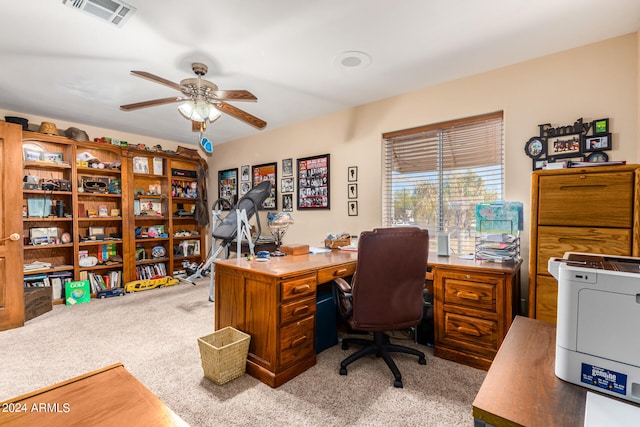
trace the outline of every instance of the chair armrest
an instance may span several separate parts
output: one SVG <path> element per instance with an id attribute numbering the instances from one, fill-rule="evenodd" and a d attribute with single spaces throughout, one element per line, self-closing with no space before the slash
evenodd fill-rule
<path id="1" fill-rule="evenodd" d="M 352 290 L 351 286 L 347 281 L 342 278 L 336 278 L 334 280 L 338 288 L 342 293 L 346 294 L 350 294 Z"/>

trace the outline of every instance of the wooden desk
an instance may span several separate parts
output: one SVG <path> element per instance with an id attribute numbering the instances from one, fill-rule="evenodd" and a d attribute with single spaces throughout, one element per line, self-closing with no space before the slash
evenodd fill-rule
<path id="1" fill-rule="evenodd" d="M 276 388 L 315 364 L 315 302 L 317 286 L 339 277 L 351 276 L 355 271 L 358 253 L 334 251 L 324 254 L 272 257 L 268 262 L 248 261 L 242 258 L 215 261 L 215 329 L 232 326 L 251 335 L 251 340 L 247 364 L 247 373 Z M 440 257 L 430 254 L 428 263 L 432 271 L 426 276 L 434 278 L 436 336 L 435 349 L 437 356 L 487 369 L 504 337 L 519 304 L 520 263 L 501 264 L 459 259 L 458 257 Z"/>
<path id="2" fill-rule="evenodd" d="M 556 330 L 555 325 L 539 320 L 517 316 L 514 321 L 473 403 L 473 415 L 476 420 L 476 427 L 486 423 L 497 427 L 504 426 L 584 426 L 586 394 L 590 390 L 561 380 L 555 376 L 555 358 Z"/>
<path id="3" fill-rule="evenodd" d="M 66 426 L 73 425 L 96 426 L 142 425 L 155 426 L 186 426 L 188 425 L 125 369 L 122 364 L 115 364 L 27 394 L 0 403 L 0 426 Z"/>
<path id="4" fill-rule="evenodd" d="M 272 387 L 277 387 L 316 364 L 315 341 L 316 286 L 336 278 L 349 276 L 355 273 L 357 254 L 348 252 L 333 251 L 325 254 L 312 254 L 271 258 L 268 262 L 248 261 L 244 258 L 215 261 L 215 330 L 229 325 L 251 335 L 247 366 L 247 372 Z"/>

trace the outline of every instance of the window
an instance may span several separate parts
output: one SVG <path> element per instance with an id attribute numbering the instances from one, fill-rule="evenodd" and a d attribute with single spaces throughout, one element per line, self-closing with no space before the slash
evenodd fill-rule
<path id="1" fill-rule="evenodd" d="M 436 248 L 436 232 L 443 231 L 451 234 L 450 248 L 453 253 L 473 253 L 475 233 L 475 206 L 479 203 L 503 199 L 504 168 L 503 113 L 498 112 L 484 115 L 384 134 L 383 220 L 384 226 L 416 225 L 429 230 L 432 251 Z"/>

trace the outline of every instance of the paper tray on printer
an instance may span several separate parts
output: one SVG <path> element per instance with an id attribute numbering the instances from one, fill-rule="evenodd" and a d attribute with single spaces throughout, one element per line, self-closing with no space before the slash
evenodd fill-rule
<path id="1" fill-rule="evenodd" d="M 588 268 L 594 268 L 606 270 L 627 272 L 640 274 L 640 258 L 606 256 L 590 255 L 575 253 L 571 253 L 568 257 L 568 265 L 578 266 Z"/>

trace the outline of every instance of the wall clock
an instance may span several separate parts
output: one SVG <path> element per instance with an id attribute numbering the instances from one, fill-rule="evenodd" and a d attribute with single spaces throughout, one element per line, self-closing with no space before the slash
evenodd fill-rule
<path id="1" fill-rule="evenodd" d="M 542 138 L 538 137 L 532 137 L 525 145 L 525 152 L 530 158 L 536 159 L 540 157 L 545 151 L 545 142 Z"/>

